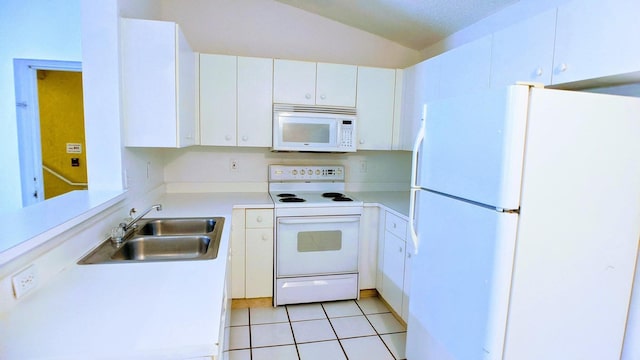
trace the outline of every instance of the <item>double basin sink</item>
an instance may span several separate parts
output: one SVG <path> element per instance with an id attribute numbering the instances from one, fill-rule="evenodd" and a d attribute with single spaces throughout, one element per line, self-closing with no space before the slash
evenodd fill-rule
<path id="1" fill-rule="evenodd" d="M 224 221 L 223 217 L 207 217 L 205 218 L 174 218 L 144 219 L 139 221 L 136 226 L 125 237 L 121 245 L 114 244 L 110 238 L 106 240 L 77 263 L 80 264 L 122 263 L 197 260 L 215 259 L 218 253 Z"/>

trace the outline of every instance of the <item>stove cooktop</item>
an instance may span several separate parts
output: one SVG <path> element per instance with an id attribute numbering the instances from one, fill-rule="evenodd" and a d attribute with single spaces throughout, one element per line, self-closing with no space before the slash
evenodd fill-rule
<path id="1" fill-rule="evenodd" d="M 328 207 L 337 206 L 362 206 L 362 202 L 350 195 L 340 192 L 291 192 L 281 193 L 275 192 L 270 194 L 276 207 L 296 206 L 297 207 L 313 207 L 324 206 Z"/>

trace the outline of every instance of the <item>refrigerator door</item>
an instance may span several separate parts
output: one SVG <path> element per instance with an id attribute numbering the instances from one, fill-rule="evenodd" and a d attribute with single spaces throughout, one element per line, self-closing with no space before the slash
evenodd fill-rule
<path id="1" fill-rule="evenodd" d="M 619 359 L 626 334 L 627 344 L 637 343 L 640 333 L 632 331 L 633 312 L 640 311 L 637 307 L 629 307 L 640 233 L 640 99 L 569 91 L 533 89 L 531 95 L 520 217 L 505 354 L 505 360 L 556 359 Z M 640 279 L 636 279 L 636 288 L 640 283 Z"/>
<path id="2" fill-rule="evenodd" d="M 503 209 L 518 209 L 519 203 L 529 88 L 523 85 L 509 87 L 451 98 L 428 104 L 425 126 L 425 136 L 420 154 L 418 187 L 427 189 Z"/>
<path id="3" fill-rule="evenodd" d="M 406 354 L 408 359 L 454 359 L 458 360 L 501 359 L 504 340 L 518 214 L 512 213 L 503 213 L 484 207 L 421 190 L 418 205 L 419 214 L 417 231 L 420 238 L 420 252 L 412 259 L 412 276 Z"/>

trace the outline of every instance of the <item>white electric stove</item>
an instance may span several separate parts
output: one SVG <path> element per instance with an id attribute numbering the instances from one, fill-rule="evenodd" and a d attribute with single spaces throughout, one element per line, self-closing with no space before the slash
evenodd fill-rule
<path id="1" fill-rule="evenodd" d="M 358 253 L 360 218 L 362 213 L 363 203 L 345 192 L 345 170 L 343 166 L 322 166 L 270 165 L 269 170 L 269 192 L 274 202 L 275 218 L 274 305 L 353 299 L 358 298 Z"/>

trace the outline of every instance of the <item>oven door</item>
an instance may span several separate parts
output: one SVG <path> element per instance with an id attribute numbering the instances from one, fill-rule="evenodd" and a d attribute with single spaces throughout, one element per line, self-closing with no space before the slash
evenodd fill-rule
<path id="1" fill-rule="evenodd" d="M 312 216 L 308 217 L 283 217 L 277 218 L 276 241 L 276 276 L 281 277 L 317 275 L 326 274 L 355 273 L 358 269 L 358 243 L 360 216 Z"/>

